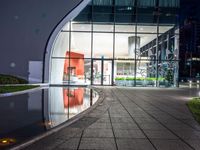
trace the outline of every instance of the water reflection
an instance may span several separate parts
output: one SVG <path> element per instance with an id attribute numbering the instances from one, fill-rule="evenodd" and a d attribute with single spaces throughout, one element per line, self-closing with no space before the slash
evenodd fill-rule
<path id="1" fill-rule="evenodd" d="M 94 91 L 92 89 L 79 87 L 50 87 L 50 88 L 24 94 L 14 96 L 4 97 L 0 97 L 0 116 L 1 120 L 0 125 L 0 139 L 16 139 L 16 143 L 14 142 L 6 142 L 10 144 L 0 144 L 0 149 L 8 148 L 9 146 L 17 143 L 18 144 L 24 141 L 40 134 L 67 121 L 69 119 L 75 116 L 88 108 L 95 103 L 98 98 L 98 94 Z M 3 142 L 6 140 L 2 140 Z"/>
<path id="2" fill-rule="evenodd" d="M 94 91 L 92 89 L 76 87 L 66 87 L 64 88 L 58 87 L 56 88 L 50 88 L 49 91 L 49 102 L 48 106 L 49 110 L 48 109 L 49 113 L 48 119 L 51 124 L 46 128 L 51 128 L 56 126 L 62 123 L 80 113 L 88 108 L 95 103 L 98 98 L 98 96 L 96 92 L 92 92 Z"/>

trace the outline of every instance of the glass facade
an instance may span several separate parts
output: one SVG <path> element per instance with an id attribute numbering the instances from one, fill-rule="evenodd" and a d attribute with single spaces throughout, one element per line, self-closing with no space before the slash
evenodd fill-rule
<path id="1" fill-rule="evenodd" d="M 178 72 L 179 68 L 178 64 L 179 58 L 179 23 L 178 25 L 179 0 L 96 0 L 92 0 L 88 6 L 74 19 L 63 27 L 54 43 L 52 50 L 51 63 L 50 84 L 57 84 L 82 85 L 111 85 L 134 86 L 146 86 L 165 87 L 178 86 Z"/>

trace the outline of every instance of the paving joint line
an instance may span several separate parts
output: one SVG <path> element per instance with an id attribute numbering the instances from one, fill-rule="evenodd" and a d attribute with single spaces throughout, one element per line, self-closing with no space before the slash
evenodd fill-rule
<path id="1" fill-rule="evenodd" d="M 122 106 L 127 112 L 132 119 L 136 124 L 139 129 L 140 129 L 147 139 L 151 144 L 155 150 L 158 150 L 154 144 L 152 142 L 145 132 L 143 130 L 132 116 L 130 113 L 122 103 L 119 99 L 114 93 L 112 90 L 112 95 L 117 99 Z"/>
<path id="2" fill-rule="evenodd" d="M 122 92 L 120 91 L 122 90 L 117 90 L 121 92 L 119 93 L 121 93 L 128 98 L 131 102 L 135 104 L 139 107 L 145 112 L 157 121 L 163 126 L 176 136 L 184 143 L 194 150 L 196 149 L 193 147 L 183 139 L 179 136 L 173 131 L 169 128 L 166 126 L 156 118 L 152 115 L 149 113 L 139 105 L 133 101 L 132 102 L 131 98 L 126 95 Z"/>
<path id="3" fill-rule="evenodd" d="M 187 123 L 186 123 L 180 119 L 179 119 L 173 115 L 168 112 L 163 110 L 157 106 L 145 100 L 144 99 L 144 98 L 140 98 L 142 99 L 147 103 L 158 109 L 163 112 L 167 114 L 175 119 L 188 126 L 189 127 L 190 127 L 195 130 L 200 131 L 200 130 L 197 129 Z M 135 96 L 139 98 L 141 97 L 139 97 L 135 95 Z"/>
<path id="4" fill-rule="evenodd" d="M 116 147 L 117 150 L 118 150 L 118 147 L 115 134 L 114 131 L 113 125 L 111 120 L 110 109 L 111 108 L 108 109 L 109 119 L 110 121 L 113 134 Z"/>
<path id="5" fill-rule="evenodd" d="M 83 135 L 84 131 L 84 129 L 81 134 L 77 148 L 77 150 L 79 150 L 79 149 Z"/>

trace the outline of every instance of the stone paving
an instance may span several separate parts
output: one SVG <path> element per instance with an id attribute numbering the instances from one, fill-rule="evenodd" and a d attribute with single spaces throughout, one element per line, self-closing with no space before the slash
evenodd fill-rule
<path id="1" fill-rule="evenodd" d="M 186 105 L 186 101 L 188 101 L 191 96 L 196 96 L 198 89 L 166 89 L 134 88 L 103 87 L 98 90 L 104 98 L 102 102 L 94 109 L 82 118 L 76 122 L 58 132 L 43 139 L 24 149 L 31 150 L 49 150 L 53 149 L 60 150 L 65 150 L 69 149 L 73 150 L 77 149 L 84 150 L 98 149 L 113 150 L 191 150 L 193 149 L 200 150 L 200 127 L 196 121 L 193 118 Z"/>

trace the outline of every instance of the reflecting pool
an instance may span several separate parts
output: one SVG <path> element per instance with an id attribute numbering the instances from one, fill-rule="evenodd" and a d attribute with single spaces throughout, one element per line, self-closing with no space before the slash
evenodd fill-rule
<path id="1" fill-rule="evenodd" d="M 82 112 L 91 106 L 97 101 L 98 97 L 97 92 L 91 89 L 82 87 L 50 87 L 47 88 L 19 95 L 12 96 L 6 97 L 0 97 L 0 149 L 5 149 L 15 145 L 23 142 L 49 130 L 65 122 L 71 118 Z"/>

